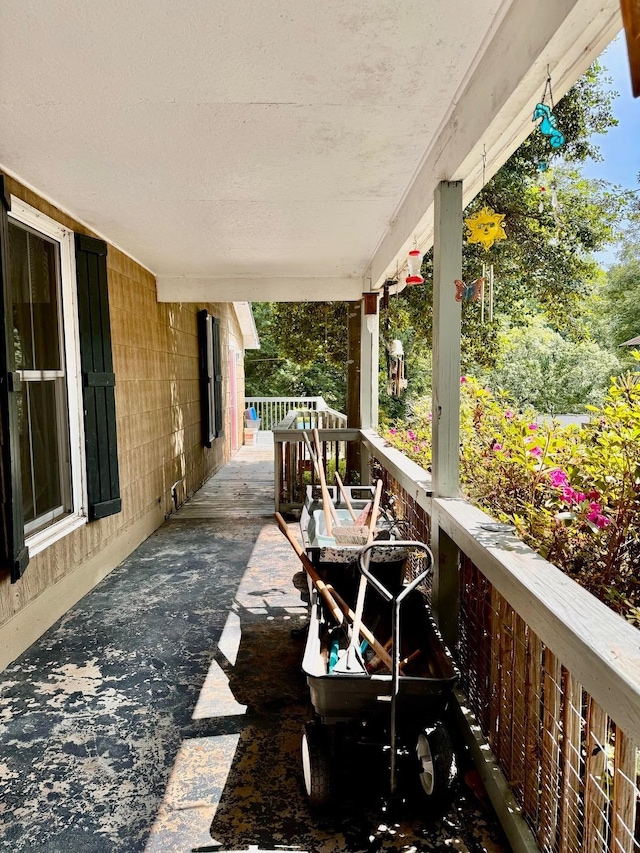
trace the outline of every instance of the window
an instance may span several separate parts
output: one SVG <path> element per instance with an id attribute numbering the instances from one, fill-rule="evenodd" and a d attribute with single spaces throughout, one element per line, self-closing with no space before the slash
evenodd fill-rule
<path id="1" fill-rule="evenodd" d="M 4 177 L 0 173 L 0 569 L 10 569 L 12 583 L 21 577 L 31 556 L 83 524 L 120 512 L 115 400 L 115 377 L 112 363 L 107 274 L 107 245 L 103 241 L 74 233 L 19 200 L 6 196 Z"/>
<path id="2" fill-rule="evenodd" d="M 72 523 L 82 521 L 83 487 L 78 373 L 78 329 L 76 317 L 74 248 L 73 234 L 49 218 L 13 198 L 8 221 L 8 297 L 10 312 L 6 325 L 14 367 L 21 497 L 24 531 L 32 555 L 68 530 L 70 518 Z"/>

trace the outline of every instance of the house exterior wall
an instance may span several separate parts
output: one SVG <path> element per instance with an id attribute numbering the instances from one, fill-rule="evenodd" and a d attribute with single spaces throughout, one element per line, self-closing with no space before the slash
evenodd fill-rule
<path id="1" fill-rule="evenodd" d="M 228 460 L 232 451 L 231 430 L 235 430 L 238 448 L 242 443 L 242 413 L 244 397 L 243 339 L 232 303 L 208 304 L 157 303 L 155 276 L 110 244 L 107 257 L 109 303 L 114 370 L 116 378 L 116 416 L 122 511 L 114 515 L 88 523 L 31 557 L 24 576 L 11 585 L 8 573 L 0 571 L 0 668 L 17 656 L 160 525 L 174 509 L 172 486 L 180 503 Z M 223 380 L 224 435 L 214 440 L 210 449 L 202 445 L 201 430 L 197 312 L 203 308 L 220 319 Z M 12 179 L 6 179 L 10 193 L 75 232 L 93 235 L 84 227 Z M 229 348 L 241 354 L 236 360 L 237 412 L 235 424 L 230 424 Z"/>

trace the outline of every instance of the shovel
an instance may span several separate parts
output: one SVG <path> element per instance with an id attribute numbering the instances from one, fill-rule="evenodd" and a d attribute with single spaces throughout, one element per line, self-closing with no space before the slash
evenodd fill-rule
<path id="1" fill-rule="evenodd" d="M 349 645 L 334 667 L 332 673 L 354 675 L 368 675 L 360 647 L 360 631 L 364 607 L 367 584 L 367 576 L 361 572 L 358 590 L 355 613 Z M 371 544 L 373 540 L 373 535 L 377 518 L 382 488 L 382 480 L 377 480 L 372 512 L 369 523 L 367 544 Z"/>

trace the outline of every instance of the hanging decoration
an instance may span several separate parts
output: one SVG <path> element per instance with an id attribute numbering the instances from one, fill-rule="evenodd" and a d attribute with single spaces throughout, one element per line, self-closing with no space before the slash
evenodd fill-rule
<path id="1" fill-rule="evenodd" d="M 494 268 L 492 263 L 487 269 L 487 264 L 483 264 L 482 269 L 482 284 L 480 296 L 480 319 L 482 324 L 484 324 L 486 315 L 488 322 L 493 322 L 494 290 Z M 488 287 L 485 286 L 488 278 Z M 486 310 L 484 305 L 488 302 Z M 488 301 L 486 298 L 488 295 Z"/>
<path id="2" fill-rule="evenodd" d="M 374 291 L 362 294 L 363 305 L 367 328 L 370 334 L 374 334 L 376 332 L 378 325 L 378 307 L 379 293 Z"/>
<path id="3" fill-rule="evenodd" d="M 498 240 L 506 239 L 506 234 L 502 223 L 506 215 L 498 213 L 486 204 L 481 210 L 470 217 L 463 219 L 467 229 L 467 243 L 480 243 L 486 251 Z M 486 150 L 483 150 L 482 161 L 482 186 L 485 187 Z"/>
<path id="4" fill-rule="evenodd" d="M 455 299 L 457 302 L 468 301 L 475 301 L 480 297 L 484 283 L 484 278 L 480 277 L 472 283 L 468 284 L 461 280 L 455 280 L 454 282 L 456 289 Z"/>
<path id="5" fill-rule="evenodd" d="M 548 137 L 550 146 L 557 150 L 563 146 L 565 142 L 565 136 L 558 127 L 556 117 L 553 113 L 554 107 L 549 68 L 547 66 L 547 78 L 541 101 L 535 105 L 532 121 L 541 120 L 537 127 L 543 135 Z M 545 102 L 548 94 L 550 105 Z"/>
<path id="6" fill-rule="evenodd" d="M 405 376 L 405 358 L 402 341 L 394 338 L 388 350 L 388 384 L 387 388 L 389 396 L 399 397 L 407 387 L 408 381 Z"/>
<path id="7" fill-rule="evenodd" d="M 424 279 L 421 274 L 421 270 L 423 255 L 417 248 L 415 248 L 409 252 L 407 262 L 409 273 L 405 280 L 407 285 L 415 285 L 424 283 Z"/>
<path id="8" fill-rule="evenodd" d="M 538 212 L 543 213 L 548 199 L 550 204 L 552 216 L 554 217 L 557 227 L 560 228 L 562 224 L 559 215 L 561 208 L 557 194 L 557 184 L 553 178 L 547 187 L 544 177 L 549 168 L 546 160 L 539 160 L 537 164 L 537 169 L 539 176 L 539 182 L 538 191 L 540 195 L 538 207 Z"/>
<path id="9" fill-rule="evenodd" d="M 506 239 L 506 235 L 503 224 L 506 214 L 502 214 L 498 213 L 488 206 L 484 206 L 480 211 L 464 220 L 468 230 L 468 243 L 480 243 L 487 252 L 496 241 Z"/>

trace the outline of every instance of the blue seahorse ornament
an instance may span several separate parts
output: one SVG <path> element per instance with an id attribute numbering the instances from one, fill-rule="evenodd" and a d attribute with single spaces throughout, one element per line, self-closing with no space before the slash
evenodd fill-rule
<path id="1" fill-rule="evenodd" d="M 557 120 L 551 111 L 551 109 L 547 104 L 539 103 L 535 105 L 532 121 L 542 118 L 542 120 L 538 126 L 541 133 L 549 138 L 549 143 L 553 148 L 558 149 L 564 144 L 565 138 L 563 134 L 557 127 Z"/>

